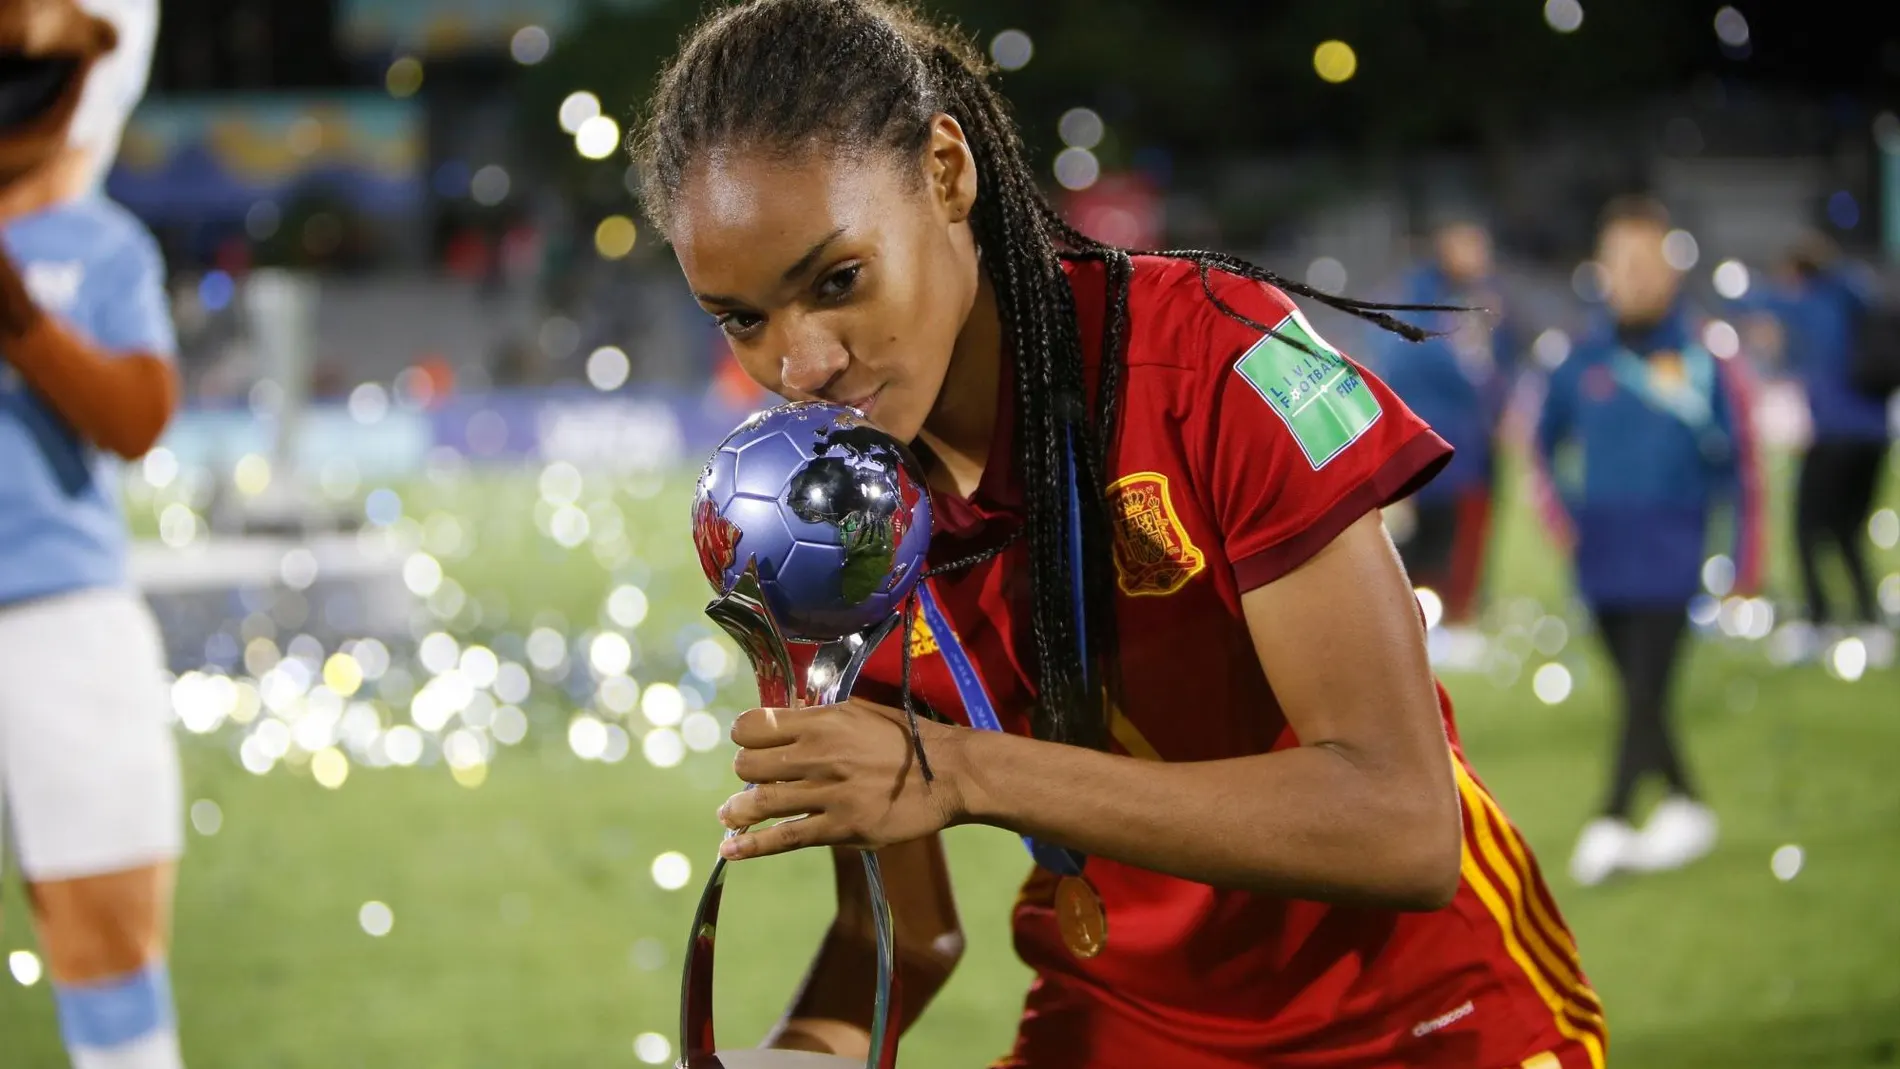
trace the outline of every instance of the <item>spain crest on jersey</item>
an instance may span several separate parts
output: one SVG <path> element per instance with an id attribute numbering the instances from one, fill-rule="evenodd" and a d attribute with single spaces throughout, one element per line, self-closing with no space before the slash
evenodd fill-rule
<path id="1" fill-rule="evenodd" d="M 1171 503 L 1168 476 L 1155 472 L 1138 472 L 1118 479 L 1107 491 L 1108 508 L 1115 527 L 1113 552 L 1121 591 L 1130 596 L 1162 596 L 1174 593 L 1205 568 L 1205 557 L 1193 544 Z"/>

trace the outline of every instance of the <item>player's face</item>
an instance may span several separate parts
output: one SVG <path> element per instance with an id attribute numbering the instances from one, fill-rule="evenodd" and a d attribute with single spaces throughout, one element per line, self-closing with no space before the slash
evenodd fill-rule
<path id="1" fill-rule="evenodd" d="M 976 295 L 978 264 L 968 218 L 975 191 L 974 165 L 955 122 L 941 116 L 923 159 L 899 162 L 877 153 L 858 158 L 820 148 L 789 159 L 761 152 L 715 153 L 684 176 L 671 235 L 686 278 L 700 305 L 716 317 L 741 365 L 758 384 L 790 400 L 828 400 L 860 408 L 881 428 L 905 441 L 915 438 L 933 407 Z"/>
<path id="2" fill-rule="evenodd" d="M 1597 260 L 1604 270 L 1607 303 L 1621 322 L 1654 322 L 1668 312 L 1679 290 L 1680 273 L 1668 263 L 1664 253 L 1665 231 L 1648 221 L 1626 220 L 1612 223 L 1600 235 Z"/>
<path id="3" fill-rule="evenodd" d="M 1491 271 L 1491 248 L 1488 234 L 1480 227 L 1469 224 L 1457 224 L 1445 228 L 1438 234 L 1437 249 L 1440 262 L 1445 272 L 1455 280 L 1466 282 L 1474 282 L 1488 277 Z"/>

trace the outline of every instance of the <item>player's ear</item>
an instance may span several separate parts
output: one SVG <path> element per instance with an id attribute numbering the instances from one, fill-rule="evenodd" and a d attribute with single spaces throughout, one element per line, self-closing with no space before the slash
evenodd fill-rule
<path id="1" fill-rule="evenodd" d="M 925 175 L 933 202 L 950 224 L 968 221 L 977 195 L 977 176 L 975 162 L 963 130 L 955 118 L 940 112 L 932 121 L 930 139 L 926 148 Z"/>

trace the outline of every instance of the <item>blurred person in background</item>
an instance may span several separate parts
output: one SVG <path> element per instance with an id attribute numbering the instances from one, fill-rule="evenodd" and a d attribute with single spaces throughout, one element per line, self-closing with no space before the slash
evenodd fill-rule
<path id="1" fill-rule="evenodd" d="M 1491 234 L 1474 214 L 1450 214 L 1432 232 L 1433 257 L 1408 275 L 1397 301 L 1402 304 L 1451 305 L 1479 311 L 1442 315 L 1429 326 L 1445 333 L 1417 345 L 1384 343 L 1377 349 L 1376 369 L 1403 401 L 1457 450 L 1446 470 L 1398 508 L 1410 513 L 1409 531 L 1398 547 L 1414 585 L 1433 589 L 1442 598 L 1445 639 L 1439 661 L 1443 667 L 1473 669 L 1480 665 L 1486 646 L 1476 626 L 1497 473 L 1495 442 L 1518 346 L 1511 322 L 1501 317 L 1502 300 L 1495 274 Z"/>
<path id="2" fill-rule="evenodd" d="M 1887 461 L 1891 433 L 1888 395 L 1856 382 L 1856 361 L 1881 355 L 1860 351 L 1865 346 L 1882 344 L 1867 328 L 1876 310 L 1869 281 L 1842 256 L 1837 245 L 1823 233 L 1810 230 L 1790 250 L 1779 278 L 1759 278 L 1742 296 L 1728 303 L 1739 312 L 1771 315 L 1779 323 L 1789 364 L 1803 386 L 1813 435 L 1800 464 L 1795 501 L 1795 533 L 1809 625 L 1803 652 L 1811 656 L 1838 637 L 1839 624 L 1858 623 L 1873 664 L 1892 659 L 1893 632 L 1882 626 L 1875 585 L 1866 563 L 1866 527 Z M 1821 576 L 1820 557 L 1830 544 L 1838 551 L 1851 583 L 1852 620 L 1834 611 Z"/>
<path id="3" fill-rule="evenodd" d="M 0 796 L 10 852 L 24 876 L 67 1050 L 75 1069 L 176 1069 L 181 1063 L 165 960 L 174 869 L 182 848 L 181 788 L 159 637 L 151 614 L 129 581 L 127 536 L 118 503 L 118 461 L 140 457 L 157 441 L 172 414 L 178 389 L 163 264 L 154 237 L 100 188 L 125 120 L 143 91 L 158 16 L 155 2 L 89 0 L 87 11 L 71 0 L 0 0 L 0 82 L 0 488 Z"/>
<path id="4" fill-rule="evenodd" d="M 1621 686 L 1622 731 L 1610 788 L 1600 816 L 1584 827 L 1571 859 L 1572 876 L 1590 886 L 1620 870 L 1651 871 L 1682 867 L 1713 850 L 1719 829 L 1715 812 L 1699 798 L 1672 727 L 1671 693 L 1691 601 L 1700 589 L 1713 512 L 1725 504 L 1734 511 L 1736 591 L 1746 595 L 1758 586 L 1761 563 L 1761 490 L 1746 378 L 1738 361 L 1719 359 L 1698 341 L 1698 323 L 1681 295 L 1681 276 L 1663 254 L 1670 218 L 1661 204 L 1644 196 L 1613 200 L 1602 216 L 1596 258 L 1603 271 L 1609 313 L 1550 376 L 1535 439 L 1548 521 L 1573 558 L 1578 589 L 1594 617 Z M 1668 792 L 1639 831 L 1632 823 L 1634 796 L 1642 778 L 1660 775 Z"/>

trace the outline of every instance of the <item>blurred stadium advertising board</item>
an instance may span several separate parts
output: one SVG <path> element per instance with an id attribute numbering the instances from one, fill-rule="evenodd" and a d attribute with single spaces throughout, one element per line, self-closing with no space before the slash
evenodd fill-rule
<path id="1" fill-rule="evenodd" d="M 1900 128 L 1892 134 L 1882 145 L 1881 162 L 1883 241 L 1885 254 L 1889 263 L 1900 265 Z"/>
<path id="2" fill-rule="evenodd" d="M 460 52 L 508 48 L 515 34 L 527 27 L 538 27 L 551 37 L 556 36 L 576 19 L 580 6 L 577 0 L 339 0 L 338 11 L 340 44 L 359 55 L 401 52 L 438 56 Z"/>
<path id="3" fill-rule="evenodd" d="M 346 93 L 329 95 L 180 97 L 151 98 L 130 119 L 117 162 L 106 183 L 109 194 L 149 222 L 240 220 L 260 201 L 286 206 L 305 196 L 322 196 L 368 216 L 397 216 L 419 210 L 424 201 L 424 115 L 417 101 L 392 99 L 382 93 Z"/>
<path id="4" fill-rule="evenodd" d="M 393 405 L 365 422 L 343 402 L 313 402 L 301 413 L 301 426 L 289 452 L 296 471 L 315 481 L 340 464 L 358 481 L 397 480 L 422 475 L 433 457 L 481 465 L 520 465 L 566 461 L 581 469 L 617 472 L 673 471 L 714 447 L 746 413 L 709 398 L 689 393 L 603 393 L 578 388 L 524 391 L 504 390 L 450 397 L 428 407 Z M 228 475 L 236 461 L 247 455 L 271 456 L 275 439 L 272 424 L 244 407 L 186 410 L 177 417 L 161 443 L 184 469 L 200 468 Z"/>

